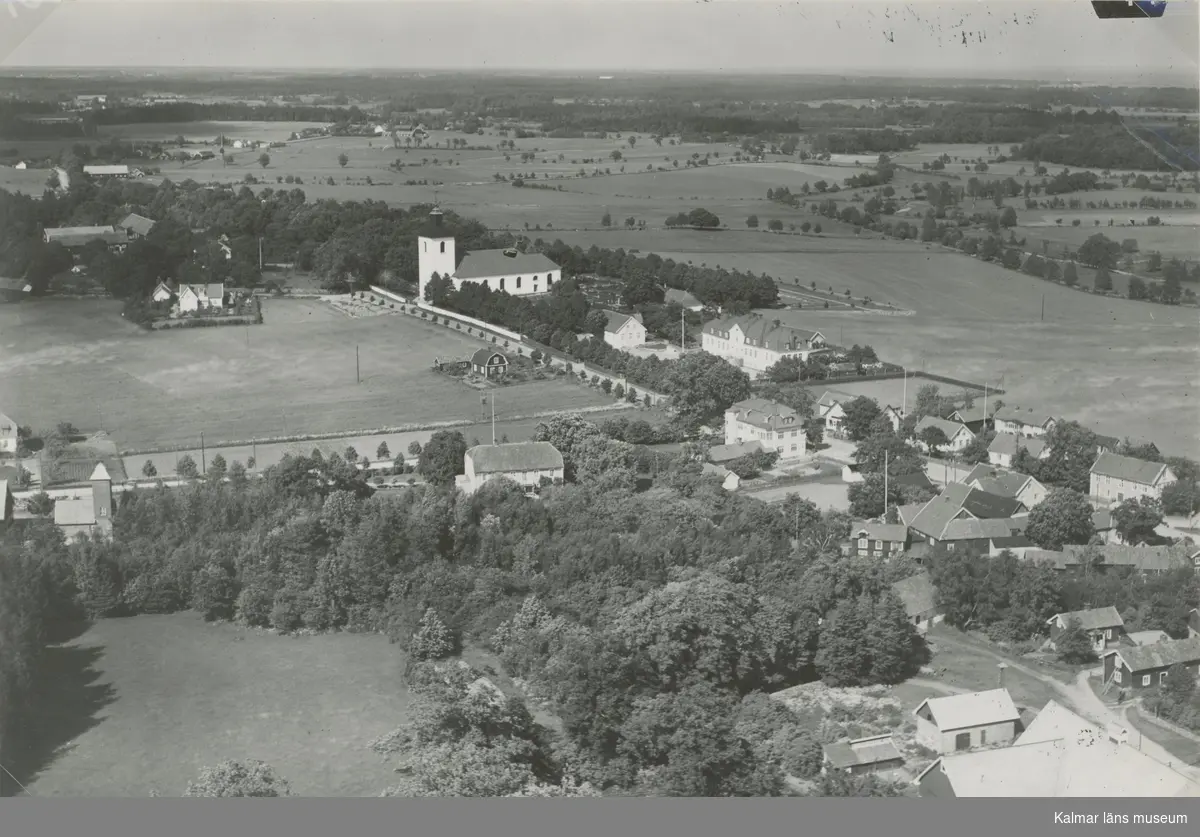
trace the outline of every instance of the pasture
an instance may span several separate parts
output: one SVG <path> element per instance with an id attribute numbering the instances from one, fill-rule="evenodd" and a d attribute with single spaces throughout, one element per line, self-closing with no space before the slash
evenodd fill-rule
<path id="1" fill-rule="evenodd" d="M 48 649 L 45 665 L 48 674 L 33 723 L 26 730 L 14 770 L 33 797 L 112 797 L 181 796 L 202 769 L 228 759 L 260 759 L 271 764 L 299 796 L 374 797 L 395 780 L 391 765 L 369 750 L 370 742 L 403 723 L 409 699 L 403 680 L 403 655 L 382 636 L 338 633 L 318 636 L 282 636 L 227 624 L 205 624 L 196 613 L 101 620 L 76 639 Z"/>
<path id="2" fill-rule="evenodd" d="M 69 420 L 84 431 L 104 428 L 122 449 L 197 445 L 202 431 L 208 445 L 247 439 L 344 432 L 479 417 L 479 392 L 431 370 L 434 357 L 463 357 L 483 345 L 463 334 L 408 317 L 388 316 L 352 319 L 317 301 L 266 300 L 263 326 L 145 332 L 121 320 L 119 303 L 105 301 L 43 300 L 0 307 L 0 405 L 19 422 L 41 428 Z M 504 387 L 501 397 L 513 416 L 613 404 L 603 393 L 563 380 L 545 380 Z M 356 383 L 355 346 L 361 359 L 361 383 Z"/>
<path id="3" fill-rule="evenodd" d="M 135 123 L 99 126 L 98 133 L 101 139 L 118 139 L 128 141 L 170 142 L 181 136 L 192 142 L 211 142 L 223 134 L 228 140 L 247 139 L 267 141 L 287 141 L 292 132 L 298 132 L 306 128 L 324 127 L 324 123 L 302 122 L 246 121 L 196 121 L 177 123 Z"/>

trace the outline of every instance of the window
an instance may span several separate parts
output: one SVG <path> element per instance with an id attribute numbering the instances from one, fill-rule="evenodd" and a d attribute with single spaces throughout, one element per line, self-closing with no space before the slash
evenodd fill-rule
<path id="1" fill-rule="evenodd" d="M 1159 673 L 1159 683 L 1160 685 L 1166 682 L 1167 674 L 1168 672 L 1164 671 Z"/>
<path id="2" fill-rule="evenodd" d="M 539 279 L 540 278 L 536 275 L 535 274 L 532 278 L 533 283 L 537 283 Z"/>
<path id="3" fill-rule="evenodd" d="M 878 550 L 882 550 L 883 548 L 883 541 L 879 540 L 875 540 L 875 549 Z"/>
<path id="4" fill-rule="evenodd" d="M 791 433 L 791 435 L 793 438 L 797 436 L 798 435 L 798 431 L 796 430 L 792 430 Z"/>
<path id="5" fill-rule="evenodd" d="M 960 751 L 969 749 L 971 745 L 971 737 L 969 732 L 957 734 L 955 740 L 955 749 Z"/>
<path id="6" fill-rule="evenodd" d="M 982 746 L 987 744 L 987 734 L 986 729 L 982 729 L 984 730 L 980 730 L 980 745 Z"/>
<path id="7" fill-rule="evenodd" d="M 516 288 L 520 290 L 521 286 L 522 278 L 518 276 L 517 278 L 516 276 Z"/>
<path id="8" fill-rule="evenodd" d="M 99 509 L 99 517 L 107 517 L 108 510 L 102 506 Z"/>
<path id="9" fill-rule="evenodd" d="M 1113 629 L 1110 628 L 1105 631 L 1105 638 L 1111 640 L 1113 637 Z"/>
<path id="10" fill-rule="evenodd" d="M 1151 682 L 1151 676 L 1147 674 L 1143 676 L 1142 681 L 1142 686 L 1149 686 Z"/>
<path id="11" fill-rule="evenodd" d="M 1113 675 L 1113 681 L 1119 684 L 1122 683 L 1122 673 L 1120 668 L 1115 668 Z"/>
<path id="12" fill-rule="evenodd" d="M 428 242 L 422 242 L 423 246 L 424 252 L 428 252 Z"/>
<path id="13" fill-rule="evenodd" d="M 499 281 L 499 287 L 501 291 L 505 290 L 505 287 L 506 281 L 504 277 L 501 277 Z"/>
<path id="14" fill-rule="evenodd" d="M 440 245 L 440 251 L 441 253 L 445 253 L 445 242 L 441 242 Z"/>
<path id="15" fill-rule="evenodd" d="M 554 280 L 552 276 L 548 275 L 547 278 L 547 286 L 548 288 L 553 286 L 553 282 Z"/>
<path id="16" fill-rule="evenodd" d="M 797 446 L 796 444 L 792 444 L 790 449 L 793 452 L 797 451 Z"/>
<path id="17" fill-rule="evenodd" d="M 860 549 L 867 549 L 868 545 L 868 538 L 860 538 L 858 541 L 858 545 Z"/>

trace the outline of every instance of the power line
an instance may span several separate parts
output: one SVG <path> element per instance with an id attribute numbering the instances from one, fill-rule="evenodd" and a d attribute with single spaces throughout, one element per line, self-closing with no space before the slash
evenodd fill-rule
<path id="1" fill-rule="evenodd" d="M 29 796 L 34 796 L 4 765 L 3 763 L 0 763 L 0 770 L 2 770 Z"/>

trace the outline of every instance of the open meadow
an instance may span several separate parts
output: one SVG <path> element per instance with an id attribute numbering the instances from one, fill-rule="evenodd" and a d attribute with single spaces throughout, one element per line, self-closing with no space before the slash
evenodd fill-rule
<path id="1" fill-rule="evenodd" d="M 47 673 L 32 724 L 26 728 L 12 768 L 33 797 L 114 797 L 181 796 L 203 768 L 228 760 L 265 760 L 304 797 L 375 797 L 396 778 L 391 766 L 368 748 L 372 741 L 403 723 L 409 700 L 403 677 L 404 656 L 382 636 L 341 633 L 315 636 L 283 636 L 224 623 L 206 625 L 196 613 L 100 620 L 79 637 L 48 649 L 44 665 Z"/>
<path id="2" fill-rule="evenodd" d="M 99 126 L 98 133 L 101 138 L 129 141 L 170 142 L 181 136 L 191 142 L 210 142 L 223 135 L 229 140 L 248 139 L 272 142 L 288 140 L 291 134 L 309 128 L 324 127 L 323 123 L 274 121 L 195 121 L 175 123 L 134 123 Z"/>
<path id="3" fill-rule="evenodd" d="M 105 429 L 121 449 L 196 445 L 203 431 L 207 443 L 373 429 L 479 417 L 479 392 L 431 370 L 434 357 L 466 357 L 483 343 L 432 324 L 396 315 L 353 319 L 316 300 L 266 300 L 263 325 L 146 332 L 122 320 L 118 303 L 104 301 L 42 300 L 0 307 L 0 405 L 21 424 L 42 428 L 67 420 L 83 430 Z M 575 383 L 557 379 L 511 385 L 499 391 L 512 416 L 612 404 L 612 399 Z M 361 383 L 356 383 L 355 347 L 359 348 Z"/>

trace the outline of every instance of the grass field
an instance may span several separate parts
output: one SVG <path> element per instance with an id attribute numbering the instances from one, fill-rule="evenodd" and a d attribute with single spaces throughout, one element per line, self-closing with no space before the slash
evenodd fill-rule
<path id="1" fill-rule="evenodd" d="M 195 444 L 204 431 L 207 443 L 378 428 L 479 417 L 479 392 L 431 371 L 434 356 L 464 356 L 483 345 L 456 332 L 408 318 L 385 316 L 354 320 L 317 301 L 269 300 L 264 305 L 265 325 L 246 328 L 227 327 L 147 333 L 121 320 L 117 302 L 45 300 L 0 307 L 0 405 L 20 423 L 40 428 L 69 420 L 82 430 L 105 429 L 122 449 Z M 562 380 L 549 380 L 505 387 L 502 397 L 512 415 L 612 404 L 602 393 Z M 355 346 L 361 357 L 361 384 L 356 383 Z"/>
<path id="2" fill-rule="evenodd" d="M 98 132 L 103 139 L 117 138 L 129 141 L 174 141 L 179 135 L 192 142 L 212 141 L 223 134 L 228 140 L 249 139 L 273 142 L 287 140 L 291 134 L 307 128 L 324 127 L 324 123 L 303 122 L 245 121 L 197 121 L 180 123 L 134 123 L 118 125 L 104 125 L 99 127 Z"/>
<path id="3" fill-rule="evenodd" d="M 950 686 L 979 691 L 997 688 L 1000 684 L 1000 672 L 998 660 L 992 656 L 977 651 L 968 644 L 955 641 L 960 635 L 940 626 L 930 631 L 928 638 L 936 650 L 930 665 L 937 670 L 943 670 L 938 679 Z M 1010 666 L 1003 672 L 1003 685 L 1009 691 L 1016 705 L 1040 709 L 1051 699 L 1059 700 L 1060 696 L 1051 686 Z M 948 641 L 938 642 L 944 635 Z"/>
<path id="4" fill-rule="evenodd" d="M 347 634 L 287 638 L 225 624 L 206 624 L 194 613 L 99 621 L 76 640 L 50 648 L 46 664 L 49 677 L 38 703 L 39 711 L 13 770 L 34 797 L 144 797 L 156 792 L 165 797 L 181 796 L 202 769 L 228 759 L 261 759 L 275 767 L 298 795 L 356 797 L 377 795 L 395 779 L 391 767 L 368 749 L 370 741 L 402 724 L 409 697 L 402 678 L 403 656 L 385 637 Z"/>

